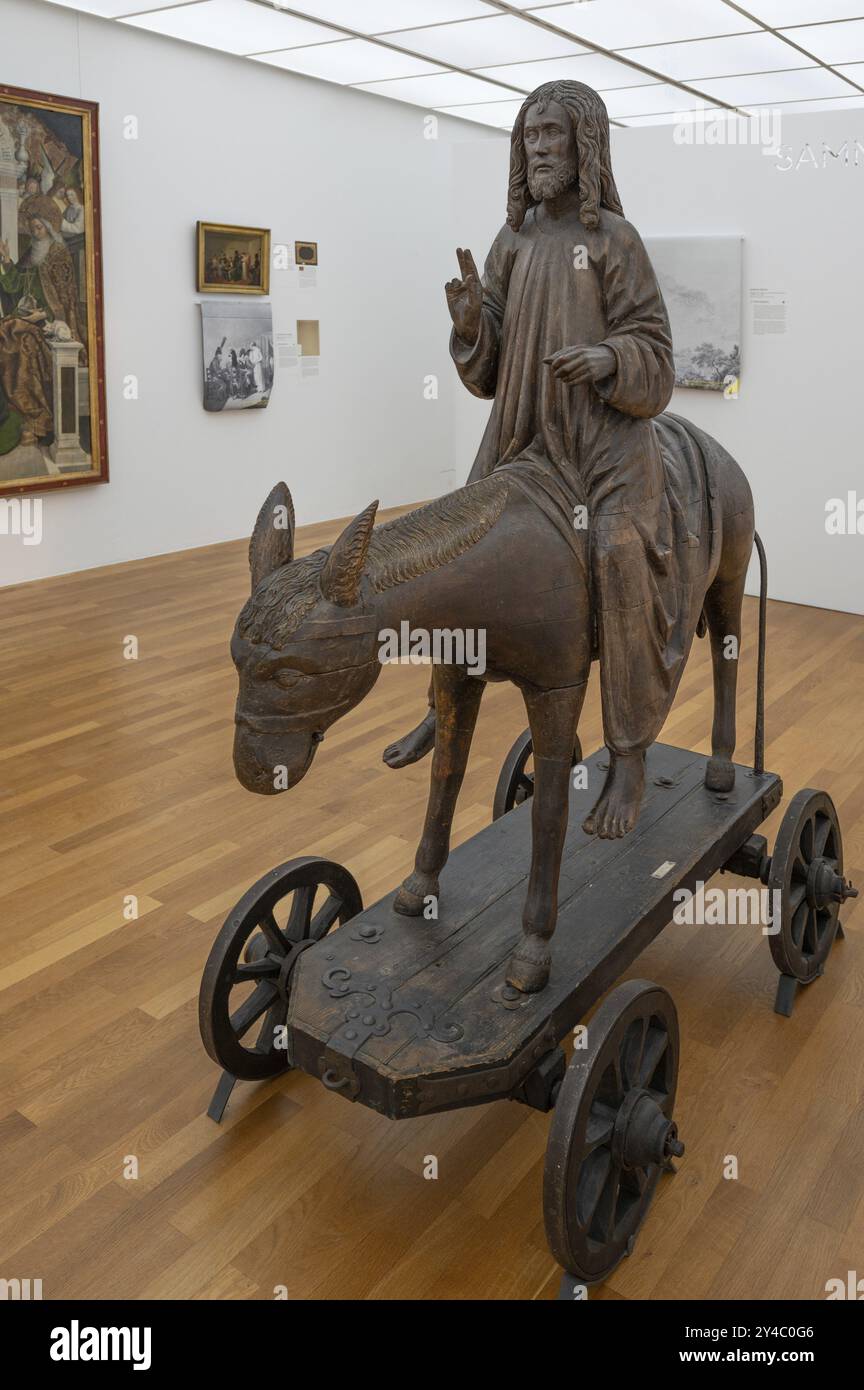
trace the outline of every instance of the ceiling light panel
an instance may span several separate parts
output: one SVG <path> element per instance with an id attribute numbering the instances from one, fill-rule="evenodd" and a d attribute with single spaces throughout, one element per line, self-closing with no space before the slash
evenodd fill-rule
<path id="1" fill-rule="evenodd" d="M 115 18 L 137 12 L 155 10 L 176 4 L 178 0 L 48 0 L 52 4 L 107 18 Z"/>
<path id="2" fill-rule="evenodd" d="M 586 51 L 573 40 L 563 38 L 514 16 L 500 15 L 467 22 L 413 29 L 387 34 L 388 40 L 453 66 L 468 68 L 482 67 L 534 59 L 551 59 Z"/>
<path id="3" fill-rule="evenodd" d="M 603 86 L 610 88 L 651 84 L 652 78 L 637 70 L 603 55 L 587 53 L 579 56 L 542 62 L 520 63 L 482 69 L 483 75 L 502 81 L 506 81 L 530 91 L 546 82 L 563 79 L 580 81 L 596 88 Z"/>
<path id="4" fill-rule="evenodd" d="M 337 37 L 331 29 L 293 17 L 254 3 L 250 0 L 200 0 L 199 3 L 184 4 L 168 10 L 138 15 L 121 21 L 132 26 L 239 55 L 299 45 L 327 42 Z"/>
<path id="5" fill-rule="evenodd" d="M 442 73 L 435 76 L 376 83 L 359 83 L 355 85 L 360 89 L 413 104 L 424 106 L 430 109 L 446 105 L 458 105 L 512 98 L 512 94 L 501 87 L 470 76 L 457 73 Z"/>
<path id="6" fill-rule="evenodd" d="M 522 103 L 518 99 L 511 102 L 495 102 L 435 108 L 444 114 L 459 117 L 479 123 L 511 131 Z"/>
<path id="7" fill-rule="evenodd" d="M 496 12 L 483 0 L 284 0 L 288 7 L 312 18 L 339 25 L 363 34 L 372 34 L 409 27 L 421 26 L 486 16 Z"/>
<path id="8" fill-rule="evenodd" d="M 666 112 L 666 113 L 620 118 L 622 124 L 627 127 L 658 126 L 667 126 L 673 124 L 679 120 L 681 113 L 677 112 Z M 699 109 L 699 117 L 720 114 L 725 114 L 722 108 L 709 108 Z"/>
<path id="9" fill-rule="evenodd" d="M 361 39 L 351 39 L 253 56 L 256 60 L 283 69 L 341 84 L 357 84 L 397 78 L 408 78 L 440 72 L 440 67 Z"/>
<path id="10" fill-rule="evenodd" d="M 862 16 L 864 9 L 860 0 L 742 0 L 742 7 L 755 17 L 774 28 L 778 28 L 799 24 L 814 24 L 821 21 L 845 20 Z"/>
<path id="11" fill-rule="evenodd" d="M 788 37 L 823 61 L 832 64 L 847 64 L 864 60 L 864 18 L 849 22 L 821 24 L 808 27 L 789 29 Z M 860 1 L 864 13 L 864 0 Z"/>
<path id="12" fill-rule="evenodd" d="M 628 57 L 660 71 L 666 76 L 682 81 L 805 66 L 808 61 L 781 39 L 763 32 L 705 40 L 621 50 L 621 57 Z"/>
<path id="13" fill-rule="evenodd" d="M 632 47 L 636 45 L 665 43 L 756 30 L 759 26 L 745 19 L 721 0 L 663 0 L 662 5 L 652 0 L 598 0 L 594 3 L 539 8 L 531 13 L 567 31 L 608 48 Z"/>
<path id="14" fill-rule="evenodd" d="M 649 86 L 634 87 L 618 90 L 599 92 L 611 118 L 654 114 L 704 108 L 708 103 L 680 89 L 666 84 L 657 83 Z"/>
<path id="15" fill-rule="evenodd" d="M 769 73 L 707 80 L 699 85 L 709 95 L 736 106 L 755 103 L 764 104 L 847 95 L 850 90 L 847 84 L 834 74 L 822 68 L 816 66 L 794 71 Z"/>
<path id="16" fill-rule="evenodd" d="M 789 113 L 800 113 L 809 114 L 815 112 L 861 108 L 864 104 L 864 95 L 853 95 L 849 97 L 822 99 L 811 101 L 794 102 L 781 104 L 774 104 L 778 110 L 784 114 Z M 747 109 L 756 112 L 761 109 L 758 104 L 751 104 Z M 830 139 L 825 142 L 831 144 Z"/>

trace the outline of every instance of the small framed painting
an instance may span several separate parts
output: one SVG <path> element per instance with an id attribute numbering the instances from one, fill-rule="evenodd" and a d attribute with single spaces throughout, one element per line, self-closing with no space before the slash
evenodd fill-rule
<path id="1" fill-rule="evenodd" d="M 197 225 L 197 288 L 199 292 L 263 295 L 269 293 L 270 259 L 270 230 L 210 223 L 199 221 Z"/>
<path id="2" fill-rule="evenodd" d="M 306 265 L 313 266 L 317 266 L 318 262 L 318 243 L 309 241 L 295 241 L 295 264 L 302 266 Z"/>

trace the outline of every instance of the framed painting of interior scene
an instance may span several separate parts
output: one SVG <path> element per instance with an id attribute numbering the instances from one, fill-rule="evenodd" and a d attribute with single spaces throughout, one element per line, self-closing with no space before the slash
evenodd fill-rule
<path id="1" fill-rule="evenodd" d="M 97 104 L 0 85 L 0 495 L 52 489 L 108 480 L 105 391 Z"/>
<path id="2" fill-rule="evenodd" d="M 199 221 L 197 225 L 197 288 L 199 292 L 208 292 L 234 294 L 267 294 L 269 290 L 270 246 L 270 231 L 266 229 L 233 226 Z"/>

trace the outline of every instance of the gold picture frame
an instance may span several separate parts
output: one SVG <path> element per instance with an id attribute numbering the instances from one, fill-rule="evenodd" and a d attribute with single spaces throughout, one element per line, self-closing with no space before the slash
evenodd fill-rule
<path id="1" fill-rule="evenodd" d="M 0 184 L 0 497 L 108 482 L 108 462 L 104 348 L 98 103 L 0 84 L 0 155 L 7 169 L 18 164 L 18 179 L 8 172 Z M 50 243 L 47 256 L 30 249 L 39 241 Z"/>
<path id="2" fill-rule="evenodd" d="M 267 295 L 270 287 L 270 251 L 271 231 L 267 229 L 197 221 L 197 291 L 202 293 Z"/>
<path id="3" fill-rule="evenodd" d="M 310 241 L 295 241 L 295 263 L 299 266 L 318 266 L 318 243 Z"/>

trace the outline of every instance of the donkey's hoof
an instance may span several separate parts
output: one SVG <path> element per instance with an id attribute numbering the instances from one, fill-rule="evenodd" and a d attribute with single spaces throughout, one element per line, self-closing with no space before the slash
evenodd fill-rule
<path id="1" fill-rule="evenodd" d="M 735 768 L 733 763 L 728 759 L 712 757 L 707 764 L 705 779 L 706 788 L 715 792 L 727 793 L 733 789 L 735 782 Z"/>
<path id="2" fill-rule="evenodd" d="M 438 898 L 438 881 L 433 878 L 427 878 L 415 872 L 408 876 L 399 889 L 393 903 L 394 910 L 402 915 L 421 916 L 429 898 Z"/>
<path id="3" fill-rule="evenodd" d="M 550 973 L 551 956 L 548 951 L 539 952 L 532 959 L 515 952 L 511 958 L 507 970 L 506 983 L 525 993 L 533 993 L 542 990 L 548 982 Z"/>

